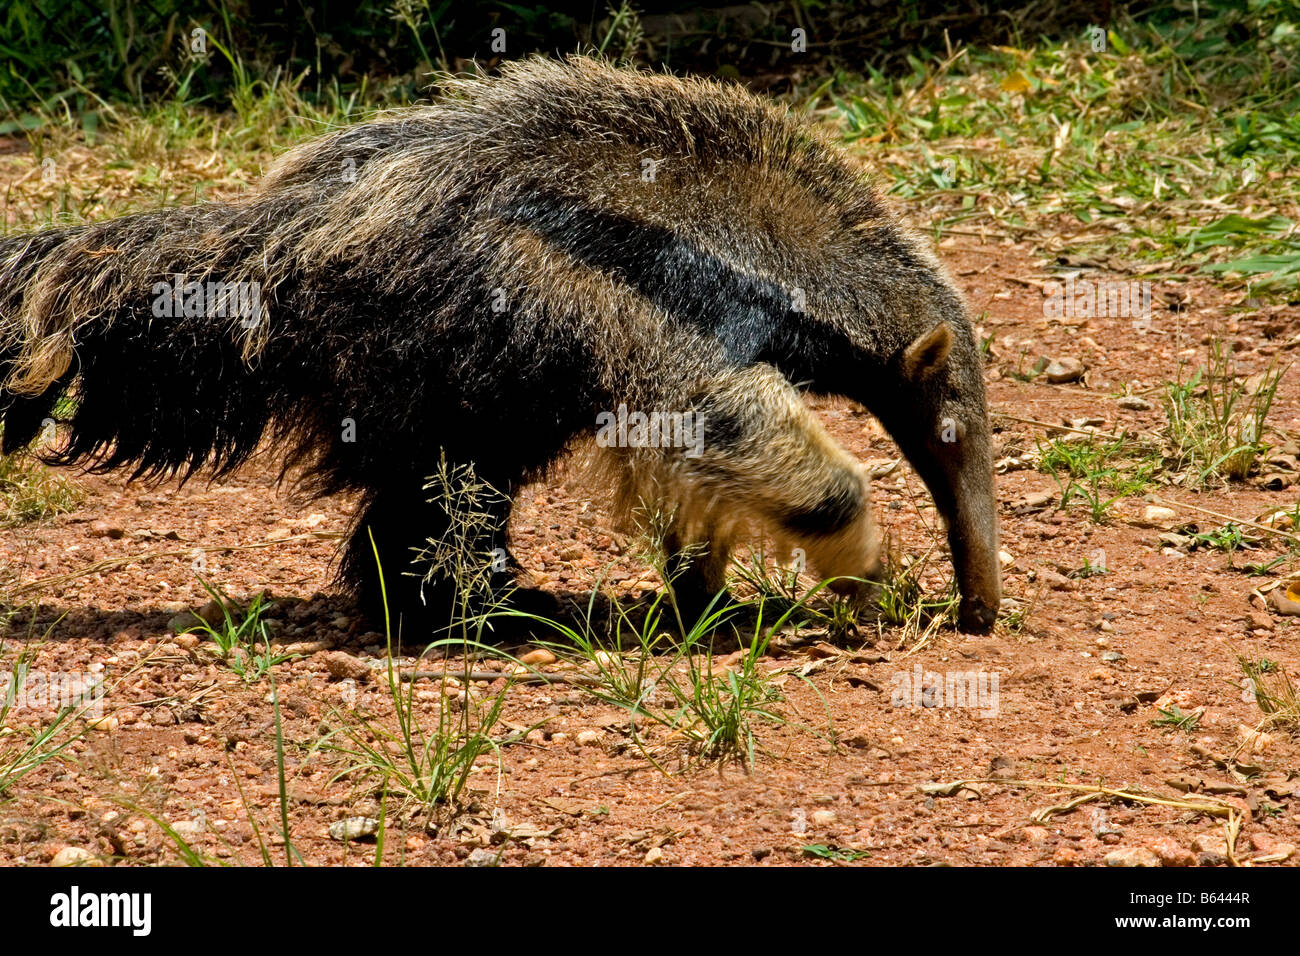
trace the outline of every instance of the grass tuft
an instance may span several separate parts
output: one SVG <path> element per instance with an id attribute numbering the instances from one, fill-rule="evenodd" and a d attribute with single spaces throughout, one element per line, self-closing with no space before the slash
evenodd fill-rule
<path id="1" fill-rule="evenodd" d="M 220 611 L 222 619 L 213 625 L 196 614 L 197 623 L 181 633 L 203 633 L 215 642 L 222 660 L 246 682 L 253 683 L 268 675 L 275 665 L 293 659 L 294 655 L 281 654 L 274 651 L 271 644 L 266 616 L 267 611 L 275 605 L 270 604 L 266 591 L 256 595 L 243 608 L 221 589 L 200 577 L 200 582 Z"/>
<path id="2" fill-rule="evenodd" d="M 1166 386 L 1165 407 L 1170 460 L 1174 469 L 1187 472 L 1187 484 L 1192 487 L 1245 479 L 1270 447 L 1264 440 L 1264 427 L 1285 368 L 1271 366 L 1258 376 L 1241 383 L 1234 374 L 1231 348 L 1215 339 L 1211 342 L 1209 362 L 1186 379 L 1182 377 Z"/>
<path id="3" fill-rule="evenodd" d="M 1300 694 L 1282 665 L 1269 660 L 1254 661 L 1238 656 L 1238 662 L 1248 681 L 1247 689 L 1261 711 L 1265 715 L 1261 730 L 1282 729 L 1292 733 L 1300 732 Z"/>
<path id="4" fill-rule="evenodd" d="M 28 455 L 19 453 L 0 457 L 0 525 L 15 526 L 72 512 L 82 501 L 83 493 L 74 485 Z"/>

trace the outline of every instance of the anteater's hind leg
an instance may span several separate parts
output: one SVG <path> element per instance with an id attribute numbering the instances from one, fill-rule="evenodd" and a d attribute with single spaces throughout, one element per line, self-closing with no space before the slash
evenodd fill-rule
<path id="1" fill-rule="evenodd" d="M 675 461 L 683 498 L 671 539 L 677 562 L 689 560 L 691 548 L 703 549 L 703 560 L 696 560 L 678 582 L 678 591 L 705 603 L 723 586 L 729 543 L 724 529 L 745 515 L 787 545 L 802 548 L 812 568 L 823 578 L 880 578 L 881 566 L 879 538 L 872 518 L 866 473 L 862 466 L 833 440 L 807 408 L 798 392 L 771 366 L 759 365 L 722 375 L 695 405 L 705 437 L 695 457 L 683 455 Z M 864 600 L 873 592 L 870 586 L 842 580 L 831 587 Z"/>
<path id="2" fill-rule="evenodd" d="M 383 632 L 386 618 L 395 642 L 399 636 L 404 644 L 425 643 L 463 633 L 456 625 L 463 619 L 492 608 L 513 580 L 518 566 L 506 548 L 505 532 L 512 502 L 504 496 L 487 495 L 471 504 L 475 514 L 469 522 L 463 514 L 453 519 L 419 478 L 387 486 L 370 497 L 343 555 L 340 577 L 356 586 L 361 613 L 371 628 Z M 432 549 L 436 557 L 430 560 L 430 540 L 446 542 Z M 482 637 L 491 641 L 494 632 L 489 629 Z"/>

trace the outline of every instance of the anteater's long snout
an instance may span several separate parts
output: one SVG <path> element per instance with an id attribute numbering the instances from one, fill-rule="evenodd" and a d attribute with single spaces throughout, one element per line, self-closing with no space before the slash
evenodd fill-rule
<path id="1" fill-rule="evenodd" d="M 961 597 L 958 622 L 962 630 L 980 633 L 992 630 L 1000 606 L 1001 592 L 996 506 L 991 473 L 985 481 L 987 488 L 967 489 L 958 496 L 953 514 L 949 516 L 949 543 Z"/>

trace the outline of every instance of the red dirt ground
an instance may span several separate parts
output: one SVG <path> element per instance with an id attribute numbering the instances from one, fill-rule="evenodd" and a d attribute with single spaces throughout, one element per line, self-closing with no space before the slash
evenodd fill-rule
<path id="1" fill-rule="evenodd" d="M 762 753 L 751 771 L 734 762 L 664 774 L 637 751 L 618 712 L 571 685 L 510 686 L 503 716 L 514 726 L 547 722 L 476 775 L 471 804 L 452 824 L 430 830 L 419 820 L 390 819 L 385 861 L 424 865 L 498 859 L 505 864 L 836 864 L 805 851 L 810 844 L 836 848 L 866 864 L 1099 864 L 1118 849 L 1173 864 L 1225 864 L 1224 820 L 1175 807 L 1099 799 L 1042 819 L 1033 814 L 1080 795 L 1051 784 L 1130 786 L 1184 801 L 1218 801 L 1241 827 L 1231 850 L 1236 862 L 1298 859 L 1300 745 L 1284 730 L 1250 738 L 1261 711 L 1244 696 L 1237 656 L 1278 661 L 1300 675 L 1293 618 L 1274 615 L 1250 590 L 1274 581 L 1231 570 L 1223 552 L 1161 550 L 1160 529 L 1142 526 L 1143 501 L 1121 500 L 1107 525 L 1094 525 L 1082 508 L 1029 510 L 1025 496 L 1057 490 L 1051 476 L 1022 468 L 999 475 L 1006 593 L 1031 607 L 1024 629 L 977 637 L 946 630 L 918 649 L 899 632 L 861 634 L 830 657 L 811 640 L 785 640 L 772 652 L 772 667 L 813 665 L 807 680 L 784 679 L 788 725 L 758 725 Z M 270 684 L 247 685 L 167 623 L 177 611 L 206 603 L 189 551 L 197 547 L 271 545 L 207 556 L 203 574 L 241 599 L 266 588 L 281 600 L 282 638 L 306 656 L 275 668 L 287 740 L 309 747 L 331 728 L 352 692 L 356 708 L 392 721 L 380 680 L 340 681 L 325 665 L 332 648 L 370 662 L 381 656 L 379 636 L 355 632 L 347 600 L 328 594 L 335 539 L 296 536 L 347 529 L 352 503 L 341 498 L 298 503 L 276 490 L 274 461 L 265 459 L 223 486 L 124 486 L 122 476 L 72 476 L 87 496 L 73 514 L 0 533 L 0 561 L 27 583 L 75 572 L 103 559 L 176 549 L 182 554 L 105 570 L 40 590 L 38 611 L 19 610 L 2 657 L 46 632 L 34 669 L 106 675 L 110 722 L 23 779 L 0 809 L 0 864 L 44 864 L 69 845 L 122 864 L 178 861 L 176 847 L 153 818 L 177 823 L 197 850 L 228 862 L 261 862 L 248 811 L 275 845 L 279 810 Z M 995 346 L 989 377 L 999 459 L 1032 449 L 1047 429 L 1005 416 L 1051 424 L 1101 418 L 1098 431 L 1156 431 L 1163 422 L 1159 388 L 1183 363 L 1202 363 L 1212 332 L 1234 343 L 1243 375 L 1291 358 L 1297 308 L 1251 308 L 1235 296 L 1193 279 L 1176 287 L 1185 304 L 1170 312 L 1161 286 L 1150 330 L 1135 330 L 1130 319 L 1045 320 L 1041 290 L 1025 278 L 1050 276 L 1023 246 L 963 239 L 943 253 Z M 659 585 L 652 571 L 620 551 L 596 501 L 561 476 L 522 495 L 513 532 L 518 556 L 544 588 L 580 592 L 611 567 L 615 590 L 630 595 Z M 292 841 L 308 864 L 367 863 L 375 844 L 330 840 L 331 822 L 376 813 L 376 800 L 335 776 L 340 759 L 320 751 L 308 760 L 291 744 L 288 757 Z M 1245 519 L 1295 504 L 1296 447 L 1281 440 L 1279 491 L 1246 484 L 1204 493 L 1160 487 L 1182 524 L 1221 525 L 1189 505 Z M 996 716 L 970 708 L 891 707 L 895 675 L 921 670 L 997 673 L 1000 691 Z M 876 510 L 896 549 L 920 554 L 930 545 L 933 509 L 905 465 L 875 485 Z M 897 457 L 892 444 L 865 413 L 838 403 L 815 407 L 837 439 L 866 462 Z M 1089 367 L 1083 384 L 1051 385 L 1012 378 L 1023 350 L 1026 368 L 1040 355 L 1080 358 Z M 1300 390 L 1292 373 L 1284 379 L 1269 424 L 1282 436 L 1300 434 Z M 1170 703 L 1202 717 L 1190 734 L 1151 724 Z M 1152 400 L 1150 411 L 1122 411 L 1115 400 L 1125 387 Z M 1075 580 L 1063 576 L 1096 560 L 1101 550 L 1109 573 Z M 924 786 L 989 776 L 1038 783 L 983 782 L 961 789 Z M 20 728 L 48 720 L 51 712 L 19 709 L 11 722 Z M 1277 539 L 1248 555 L 1256 562 L 1286 551 Z M 926 583 L 938 591 L 949 570 L 941 558 Z M 475 688 L 485 698 L 506 687 L 500 679 Z M 643 737 L 660 749 L 671 743 L 648 727 Z"/>

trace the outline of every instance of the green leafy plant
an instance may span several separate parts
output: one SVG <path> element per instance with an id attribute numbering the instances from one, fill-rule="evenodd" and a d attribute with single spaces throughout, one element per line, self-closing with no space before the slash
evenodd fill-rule
<path id="1" fill-rule="evenodd" d="M 1149 455 L 1146 449 L 1125 435 L 1115 437 L 1088 435 L 1069 439 L 1054 439 L 1038 445 L 1039 469 L 1053 477 L 1061 491 L 1060 507 L 1066 510 L 1074 499 L 1084 501 L 1094 523 L 1104 523 L 1116 502 L 1142 493 L 1154 480 L 1160 463 Z"/>
<path id="2" fill-rule="evenodd" d="M 696 620 L 683 619 L 662 555 L 662 521 L 647 521 L 646 555 L 669 584 L 646 605 L 628 607 L 613 598 L 609 623 L 603 626 L 593 618 L 595 591 L 583 620 L 572 623 L 529 616 L 542 628 L 553 632 L 558 640 L 544 642 L 559 657 L 570 659 L 592 673 L 596 680 L 582 685 L 585 693 L 603 702 L 629 710 L 635 741 L 643 753 L 663 770 L 660 757 L 649 750 L 636 727 L 636 718 L 644 718 L 683 744 L 691 762 L 739 759 L 752 766 L 758 753 L 756 726 L 761 723 L 784 724 L 781 692 L 759 665 L 774 635 L 804 610 L 808 598 L 821 591 L 821 585 L 793 602 L 784 594 L 770 595 L 765 573 L 757 579 L 764 592 L 752 602 L 727 602 L 720 593 Z M 722 664 L 714 652 L 715 642 L 725 635 L 738 641 L 741 647 Z"/>
<path id="3" fill-rule="evenodd" d="M 833 862 L 850 863 L 869 858 L 871 854 L 866 851 L 835 847 L 822 844 L 808 844 L 801 849 L 804 856 L 828 860 Z"/>
<path id="4" fill-rule="evenodd" d="M 222 660 L 246 682 L 255 682 L 270 673 L 271 667 L 299 656 L 279 653 L 273 650 L 266 621 L 266 613 L 272 607 L 265 592 L 255 595 L 243 609 L 221 589 L 201 577 L 199 581 L 221 613 L 221 621 L 212 624 L 196 614 L 196 623 L 181 633 L 203 633 L 216 644 Z"/>
<path id="5" fill-rule="evenodd" d="M 1202 714 L 1200 710 L 1194 711 L 1190 714 L 1182 712 L 1178 706 L 1172 704 L 1168 707 L 1158 709 L 1161 716 L 1150 722 L 1152 726 L 1174 730 L 1190 734 L 1198 728 Z"/>

